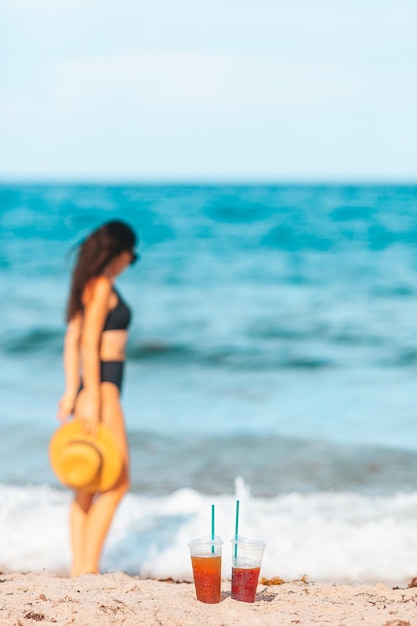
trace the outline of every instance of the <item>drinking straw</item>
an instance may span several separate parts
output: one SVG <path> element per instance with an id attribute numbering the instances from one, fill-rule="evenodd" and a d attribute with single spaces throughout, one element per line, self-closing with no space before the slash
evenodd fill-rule
<path id="1" fill-rule="evenodd" d="M 235 541 L 234 554 L 234 558 L 238 557 L 237 556 L 237 546 L 238 534 L 239 514 L 239 500 L 237 500 L 236 503 L 236 509 L 235 528 Z"/>
<path id="2" fill-rule="evenodd" d="M 212 504 L 211 511 L 211 536 L 213 542 L 215 538 L 215 506 L 216 505 Z M 213 543 L 211 549 L 211 550 L 213 554 L 215 550 L 214 545 Z"/>

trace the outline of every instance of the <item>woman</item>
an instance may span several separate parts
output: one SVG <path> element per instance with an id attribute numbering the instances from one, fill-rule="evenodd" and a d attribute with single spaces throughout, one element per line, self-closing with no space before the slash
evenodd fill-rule
<path id="1" fill-rule="evenodd" d="M 70 516 L 72 555 L 71 576 L 99 572 L 99 563 L 105 539 L 118 504 L 129 488 L 129 458 L 127 438 L 120 398 L 128 327 L 131 315 L 129 309 L 114 286 L 115 279 L 138 258 L 135 252 L 136 237 L 131 228 L 123 222 L 115 220 L 105 224 L 90 234 L 81 244 L 72 277 L 71 289 L 67 307 L 67 329 L 64 346 L 64 363 L 66 390 L 59 404 L 58 418 L 62 421 L 71 415 L 82 420 L 86 432 L 94 433 L 99 423 L 105 424 L 111 432 L 122 454 L 123 464 L 121 475 L 115 486 L 102 493 L 92 494 L 75 491 Z"/>

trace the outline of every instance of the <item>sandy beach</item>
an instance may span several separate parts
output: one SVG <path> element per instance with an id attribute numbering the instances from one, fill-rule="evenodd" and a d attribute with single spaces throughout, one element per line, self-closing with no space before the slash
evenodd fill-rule
<path id="1" fill-rule="evenodd" d="M 0 626 L 28 626 L 37 623 L 84 626 L 111 626 L 121 624 L 127 626 L 150 625 L 175 626 L 221 626 L 254 625 L 265 626 L 327 624 L 342 626 L 356 626 L 362 624 L 370 626 L 417 626 L 417 588 L 391 588 L 383 584 L 318 585 L 304 581 L 296 581 L 275 585 L 259 584 L 257 601 L 252 605 L 230 599 L 230 580 L 222 582 L 222 602 L 217 605 L 206 605 L 195 600 L 194 584 L 142 579 L 121 573 L 109 573 L 102 575 L 88 575 L 74 579 L 59 577 L 47 572 L 37 573 L 3 573 L 0 577 Z"/>

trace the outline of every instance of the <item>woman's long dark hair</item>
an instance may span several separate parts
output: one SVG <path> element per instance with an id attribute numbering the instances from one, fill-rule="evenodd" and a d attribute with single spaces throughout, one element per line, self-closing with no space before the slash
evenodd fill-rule
<path id="1" fill-rule="evenodd" d="M 123 251 L 133 251 L 136 243 L 136 235 L 129 225 L 119 220 L 114 220 L 106 223 L 94 231 L 80 244 L 77 258 L 72 276 L 71 287 L 66 312 L 67 323 L 78 313 L 83 311 L 82 294 L 87 283 L 92 277 L 100 275 L 109 262 Z"/>

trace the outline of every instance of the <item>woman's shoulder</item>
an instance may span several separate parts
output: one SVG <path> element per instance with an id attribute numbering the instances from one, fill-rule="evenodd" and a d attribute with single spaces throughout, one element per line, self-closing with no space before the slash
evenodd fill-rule
<path id="1" fill-rule="evenodd" d="M 108 299 L 112 291 L 113 287 L 112 282 L 107 276 L 103 275 L 99 275 L 90 279 L 85 286 L 83 296 L 83 300 L 84 304 L 89 304 L 92 300 L 99 299 Z"/>

